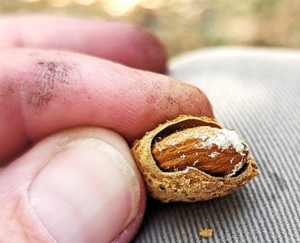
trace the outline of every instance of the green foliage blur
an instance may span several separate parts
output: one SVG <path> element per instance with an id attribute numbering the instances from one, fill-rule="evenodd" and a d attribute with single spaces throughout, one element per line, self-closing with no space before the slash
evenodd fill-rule
<path id="1" fill-rule="evenodd" d="M 42 13 L 63 14 L 112 20 L 122 21 L 136 24 L 151 30 L 159 36 L 168 49 L 169 55 L 173 56 L 183 52 L 199 48 L 206 47 L 224 45 L 242 45 L 287 47 L 296 48 L 300 47 L 300 1 L 292 0 L 147 0 L 52 0 L 0 0 L 0 15 L 30 13 Z"/>

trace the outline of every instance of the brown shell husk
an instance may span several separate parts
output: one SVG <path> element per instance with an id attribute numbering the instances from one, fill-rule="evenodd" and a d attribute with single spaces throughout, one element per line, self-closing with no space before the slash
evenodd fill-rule
<path id="1" fill-rule="evenodd" d="M 213 119 L 206 117 L 181 116 L 173 120 L 160 125 L 155 129 L 147 133 L 142 139 L 135 142 L 132 151 L 133 155 L 145 182 L 148 194 L 154 198 L 166 203 L 172 201 L 182 201 L 186 202 L 203 201 L 227 195 L 243 186 L 259 173 L 256 172 L 258 168 L 253 159 L 249 154 L 246 164 L 242 170 L 237 176 L 229 178 L 221 177 L 214 177 L 195 168 L 189 167 L 183 171 L 173 172 L 163 172 L 158 166 L 152 155 L 151 148 L 154 139 L 165 136 L 175 131 L 197 126 L 208 126 L 220 128 L 224 127 Z"/>

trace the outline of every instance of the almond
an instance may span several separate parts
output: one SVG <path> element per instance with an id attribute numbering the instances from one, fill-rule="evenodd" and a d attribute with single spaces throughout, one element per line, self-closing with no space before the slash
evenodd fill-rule
<path id="1" fill-rule="evenodd" d="M 224 128 L 223 129 L 207 126 L 200 126 L 176 132 L 155 142 L 152 148 L 152 153 L 159 167 L 164 171 L 180 171 L 184 170 L 188 167 L 194 167 L 211 175 L 216 176 L 230 177 L 235 175 L 243 166 L 247 160 L 249 149 L 245 143 L 238 135 L 235 131 Z"/>
<path id="2" fill-rule="evenodd" d="M 215 120 L 207 117 L 197 117 L 184 115 L 160 125 L 152 131 L 146 133 L 142 139 L 136 141 L 132 148 L 132 154 L 144 180 L 149 195 L 163 202 L 180 201 L 191 202 L 208 200 L 227 195 L 242 187 L 256 176 L 258 167 L 250 153 L 250 149 L 242 139 L 234 131 L 225 128 Z"/>

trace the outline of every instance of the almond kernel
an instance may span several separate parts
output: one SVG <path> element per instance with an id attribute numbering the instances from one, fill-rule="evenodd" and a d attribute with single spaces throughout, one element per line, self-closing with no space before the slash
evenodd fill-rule
<path id="1" fill-rule="evenodd" d="M 246 163 L 249 152 L 249 148 L 238 135 L 235 131 L 224 128 L 220 128 L 205 126 L 200 126 L 176 132 L 155 142 L 152 148 L 152 153 L 158 165 L 163 171 L 170 172 L 182 171 L 190 167 L 194 167 L 213 176 L 226 177 L 234 176 L 243 166 Z"/>

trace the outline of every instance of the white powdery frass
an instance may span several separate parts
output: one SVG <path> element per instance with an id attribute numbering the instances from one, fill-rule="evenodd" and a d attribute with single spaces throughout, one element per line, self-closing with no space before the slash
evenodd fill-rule
<path id="1" fill-rule="evenodd" d="M 159 147 L 161 146 L 156 145 L 157 150 L 160 152 L 163 152 L 161 151 L 165 148 Z"/>
<path id="2" fill-rule="evenodd" d="M 213 158 L 214 158 L 219 154 L 221 154 L 215 151 L 213 152 L 207 156 Z"/>
<path id="3" fill-rule="evenodd" d="M 169 143 L 168 145 L 171 146 L 175 146 L 179 143 L 178 142 L 176 139 L 172 139 Z"/>
<path id="4" fill-rule="evenodd" d="M 235 175 L 243 166 L 243 161 L 239 161 L 241 162 L 237 163 L 232 171 L 232 173 L 225 176 L 226 177 L 231 177 Z"/>
<path id="5" fill-rule="evenodd" d="M 245 143 L 244 145 L 243 141 L 235 131 L 227 129 L 216 129 L 215 132 L 215 136 L 209 136 L 209 134 L 205 134 L 202 138 L 203 142 L 201 143 L 201 147 L 205 147 L 210 148 L 214 145 L 215 145 L 222 151 L 231 148 L 241 155 L 246 155 L 242 152 L 245 150 L 248 150 L 247 145 L 245 149 Z"/>
<path id="6" fill-rule="evenodd" d="M 199 134 L 198 133 L 196 137 L 199 141 L 199 143 L 194 145 L 195 149 L 211 148 L 215 145 L 222 152 L 228 149 L 233 149 L 239 154 L 242 156 L 241 160 L 235 165 L 231 173 L 225 176 L 226 177 L 231 177 L 233 176 L 243 167 L 244 163 L 244 157 L 246 156 L 245 151 L 249 151 L 248 147 L 239 136 L 235 131 L 227 129 L 216 129 L 218 128 L 214 129 L 214 134 L 212 137 L 211 133 L 206 132 Z M 208 156 L 212 158 L 214 158 L 221 153 L 215 151 L 208 155 Z M 233 157 L 229 162 L 232 164 L 234 159 Z"/>

